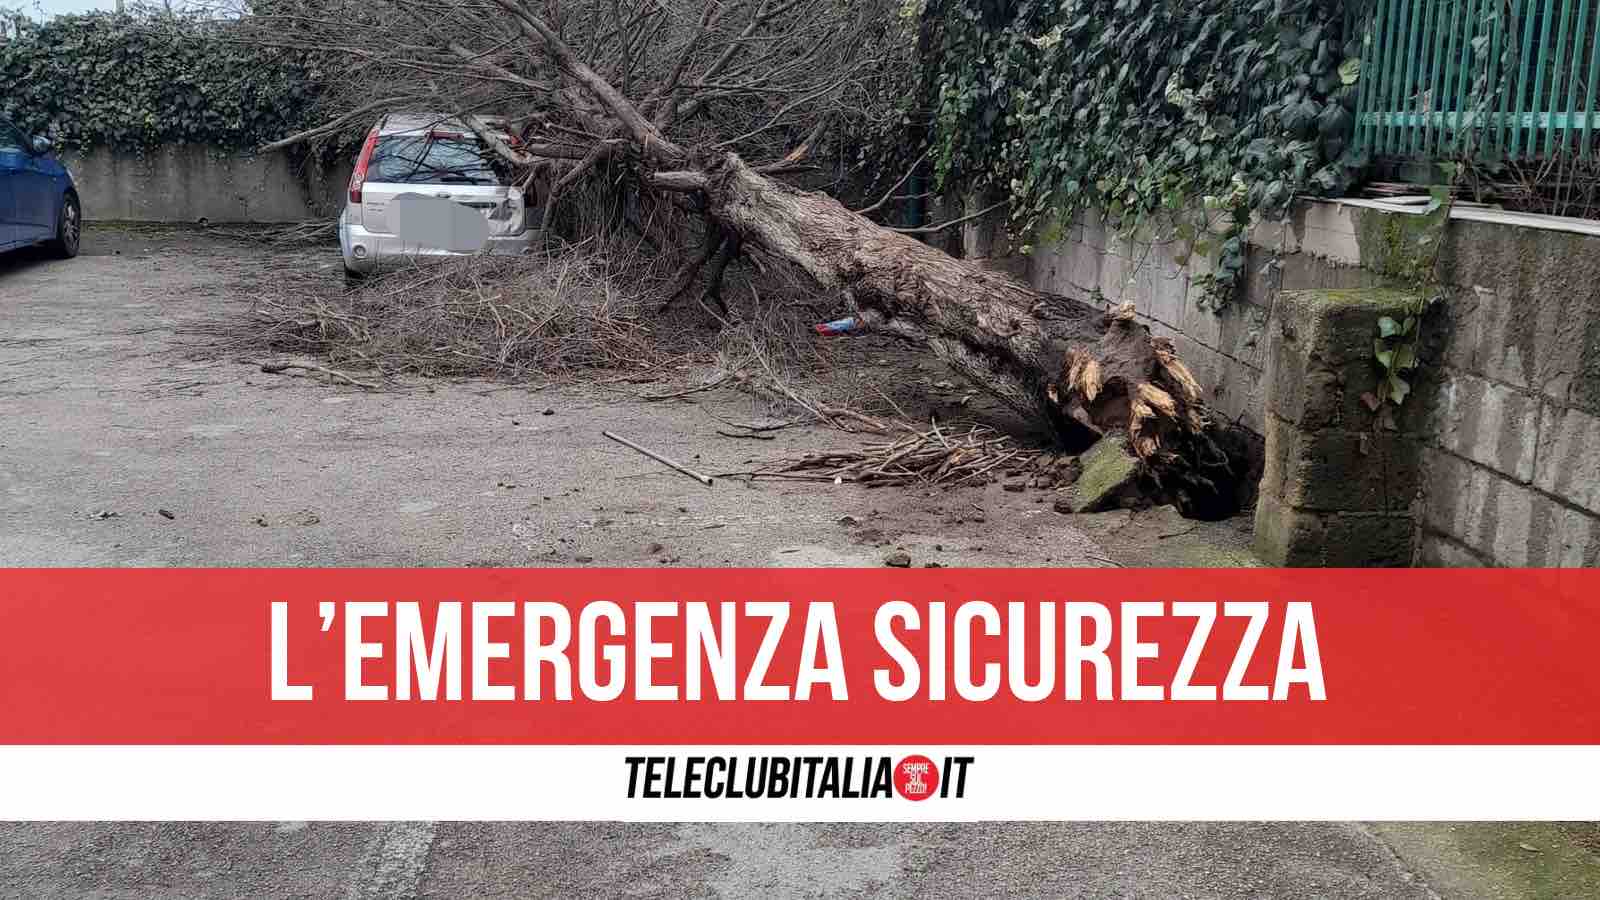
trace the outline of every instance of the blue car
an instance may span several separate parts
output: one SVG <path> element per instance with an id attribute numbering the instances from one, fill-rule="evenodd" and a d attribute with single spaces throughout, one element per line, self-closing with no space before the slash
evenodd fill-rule
<path id="1" fill-rule="evenodd" d="M 78 254 L 81 236 L 82 215 L 79 197 L 70 173 L 51 153 L 51 142 L 42 137 L 30 137 L 4 118 L 0 118 L 0 252 L 43 244 L 54 256 L 70 259 Z"/>

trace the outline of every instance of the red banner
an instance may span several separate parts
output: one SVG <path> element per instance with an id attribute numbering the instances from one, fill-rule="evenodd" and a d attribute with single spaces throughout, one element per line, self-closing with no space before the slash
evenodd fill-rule
<path id="1" fill-rule="evenodd" d="M 1600 570 L 581 570 L 6 570 L 0 575 L 0 743 L 183 744 L 203 743 L 516 744 L 1600 744 Z"/>

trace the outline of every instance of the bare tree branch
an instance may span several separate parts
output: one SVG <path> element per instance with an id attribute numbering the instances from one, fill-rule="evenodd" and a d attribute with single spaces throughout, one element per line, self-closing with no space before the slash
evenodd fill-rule
<path id="1" fill-rule="evenodd" d="M 876 211 L 892 199 L 895 192 L 910 178 L 931 152 L 931 147 L 924 150 L 902 175 L 877 202 L 861 209 L 855 210 L 856 214 L 863 215 Z"/>
<path id="2" fill-rule="evenodd" d="M 686 156 L 681 148 L 666 139 L 656 127 L 638 111 L 636 107 L 614 87 L 580 59 L 556 33 L 539 18 L 528 13 L 518 0 L 493 0 L 498 6 L 517 17 L 527 32 L 542 39 L 559 66 L 575 78 L 609 109 L 610 113 L 631 133 L 635 141 L 647 152 L 654 152 L 672 158 L 681 158 Z"/>
<path id="3" fill-rule="evenodd" d="M 1009 204 L 1010 200 L 1006 198 L 971 214 L 936 225 L 920 227 L 891 228 L 889 229 L 901 234 L 921 234 L 938 233 L 983 217 Z"/>
<path id="4" fill-rule="evenodd" d="M 304 130 L 260 147 L 258 152 L 271 152 L 340 132 L 350 124 L 379 110 L 385 110 L 406 98 L 402 97 L 387 97 L 364 104 L 313 128 Z"/>

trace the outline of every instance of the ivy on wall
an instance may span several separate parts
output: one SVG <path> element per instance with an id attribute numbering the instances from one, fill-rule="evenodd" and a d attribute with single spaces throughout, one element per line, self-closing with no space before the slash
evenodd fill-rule
<path id="1" fill-rule="evenodd" d="M 61 147 L 80 150 L 100 146 L 132 151 L 167 143 L 201 143 L 225 149 L 247 150 L 305 127 L 320 73 L 288 53 L 245 46 L 230 39 L 231 22 L 179 15 L 99 13 L 57 17 L 43 23 L 0 10 L 0 112 L 28 132 L 46 134 Z"/>
<path id="2" fill-rule="evenodd" d="M 1208 302 L 1219 307 L 1234 294 L 1244 265 L 1244 231 L 1253 216 L 1280 217 L 1297 195 L 1340 193 L 1365 163 L 1349 149 L 1359 75 L 1359 36 L 1352 14 L 1360 4 L 1328 0 L 924 0 L 924 85 L 934 113 L 935 164 L 940 183 L 1009 193 L 1013 230 L 1049 240 L 1058 225 L 1086 209 L 1100 210 L 1124 231 L 1182 239 L 1212 261 L 1203 281 Z"/>

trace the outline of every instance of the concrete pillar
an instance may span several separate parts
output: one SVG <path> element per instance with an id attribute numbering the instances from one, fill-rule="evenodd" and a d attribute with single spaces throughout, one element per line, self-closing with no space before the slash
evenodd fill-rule
<path id="1" fill-rule="evenodd" d="M 1384 288 L 1294 291 L 1281 293 L 1268 337 L 1264 467 L 1255 520 L 1255 550 L 1268 564 L 1280 566 L 1409 566 L 1414 538 L 1413 503 L 1419 487 L 1423 432 L 1411 423 L 1425 420 L 1418 391 L 1394 415 L 1394 428 L 1384 427 L 1360 397 L 1375 388 L 1383 371 L 1373 357 L 1378 320 L 1384 315 L 1400 320 L 1420 307 L 1416 294 Z"/>

